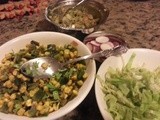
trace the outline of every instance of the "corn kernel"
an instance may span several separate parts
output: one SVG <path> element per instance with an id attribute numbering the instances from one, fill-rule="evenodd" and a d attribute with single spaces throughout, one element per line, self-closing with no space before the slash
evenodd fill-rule
<path id="1" fill-rule="evenodd" d="M 49 101 L 46 101 L 44 104 L 45 107 L 49 107 L 50 105 Z"/>
<path id="2" fill-rule="evenodd" d="M 78 51 L 74 51 L 74 56 L 77 56 L 78 55 Z"/>
<path id="3" fill-rule="evenodd" d="M 49 107 L 49 112 L 53 112 L 54 110 L 54 108 L 53 107 Z"/>
<path id="4" fill-rule="evenodd" d="M 7 93 L 5 93 L 4 96 L 5 98 L 9 98 L 11 96 Z"/>
<path id="5" fill-rule="evenodd" d="M 26 106 L 30 107 L 31 105 L 32 107 L 32 99 L 28 99 L 26 102 Z"/>
<path id="6" fill-rule="evenodd" d="M 51 55 L 50 54 L 50 52 L 45 52 L 45 56 Z"/>
<path id="7" fill-rule="evenodd" d="M 64 89 L 64 93 L 68 93 L 66 94 L 70 93 L 71 89 L 69 87 L 65 87 Z"/>
<path id="8" fill-rule="evenodd" d="M 57 103 L 53 104 L 53 108 L 54 110 L 58 110 L 59 108 L 59 104 L 60 103 L 56 104 Z"/>
<path id="9" fill-rule="evenodd" d="M 5 61 L 5 65 L 8 66 L 10 65 L 10 61 L 6 60 L 8 61 Z"/>
<path id="10" fill-rule="evenodd" d="M 12 74 L 15 76 L 17 76 L 18 72 L 17 70 L 14 70 Z"/>
<path id="11" fill-rule="evenodd" d="M 62 85 L 61 88 L 61 90 L 64 90 L 65 86 L 66 85 Z"/>
<path id="12" fill-rule="evenodd" d="M 9 80 L 7 81 L 2 85 L 8 88 L 11 88 L 12 86 L 12 82 Z"/>
<path id="13" fill-rule="evenodd" d="M 52 81 L 51 79 L 51 83 L 54 85 L 58 84 L 57 83 L 57 81 L 53 79 Z"/>
<path id="14" fill-rule="evenodd" d="M 11 93 L 10 99 L 14 100 L 16 98 L 16 94 L 14 92 L 12 95 Z"/>
<path id="15" fill-rule="evenodd" d="M 25 85 L 23 85 L 21 86 L 19 91 L 22 93 L 25 93 L 26 89 L 27 89 Z"/>
<path id="16" fill-rule="evenodd" d="M 13 56 L 9 53 L 10 54 L 6 54 L 5 57 L 7 59 L 13 58 L 11 57 Z"/>
<path id="17" fill-rule="evenodd" d="M 43 106 L 38 104 L 36 107 L 37 110 L 41 111 L 43 108 Z"/>
<path id="18" fill-rule="evenodd" d="M 23 76 L 22 75 L 22 80 L 25 81 L 29 80 L 28 79 L 27 77 Z"/>
<path id="19" fill-rule="evenodd" d="M 84 80 L 85 79 L 89 76 L 88 75 L 86 72 L 83 76 Z"/>
<path id="20" fill-rule="evenodd" d="M 29 96 L 32 97 L 33 97 L 36 92 L 37 91 L 32 90 L 29 92 Z"/>
<path id="21" fill-rule="evenodd" d="M 69 58 L 70 51 L 67 49 L 65 49 L 64 52 L 64 56 L 65 58 Z"/>
<path id="22" fill-rule="evenodd" d="M 64 99 L 67 99 L 68 95 L 69 94 L 64 94 Z"/>
<path id="23" fill-rule="evenodd" d="M 4 101 L 2 100 L 0 100 L 0 109 L 3 105 Z"/>
<path id="24" fill-rule="evenodd" d="M 15 76 L 11 75 L 9 75 L 9 80 L 13 81 L 15 78 Z"/>
<path id="25" fill-rule="evenodd" d="M 60 83 L 58 81 L 55 85 L 56 88 L 59 88 L 60 87 Z"/>
<path id="26" fill-rule="evenodd" d="M 78 94 L 78 91 L 76 90 L 74 90 L 72 91 L 75 96 L 79 95 Z"/>
<path id="27" fill-rule="evenodd" d="M 24 75 L 21 74 L 17 75 L 17 78 L 21 79 L 23 76 Z"/>
<path id="28" fill-rule="evenodd" d="M 43 88 L 45 92 L 48 92 L 49 90 L 47 86 L 44 86 Z"/>
<path id="29" fill-rule="evenodd" d="M 25 109 L 24 108 L 20 108 L 17 113 L 17 115 L 21 116 L 25 113 Z"/>
<path id="30" fill-rule="evenodd" d="M 73 58 L 74 58 L 74 53 L 72 52 L 70 52 L 70 57 Z"/>
<path id="31" fill-rule="evenodd" d="M 84 85 L 83 84 L 83 81 L 81 80 L 80 80 L 76 83 L 80 86 Z"/>
<path id="32" fill-rule="evenodd" d="M 70 78 L 73 80 L 77 80 L 77 75 L 74 75 Z"/>
<path id="33" fill-rule="evenodd" d="M 6 62 L 6 58 L 3 58 L 2 61 L 2 63 L 5 63 Z"/>
<path id="34" fill-rule="evenodd" d="M 42 69 L 46 70 L 49 66 L 49 64 L 47 63 L 42 63 L 41 68 L 42 66 Z"/>
<path id="35" fill-rule="evenodd" d="M 67 84 L 67 85 L 71 85 L 72 84 L 72 80 L 69 80 Z"/>
<path id="36" fill-rule="evenodd" d="M 9 101 L 7 105 L 8 105 L 9 110 L 7 111 L 12 112 L 14 106 L 14 102 L 13 101 Z"/>
<path id="37" fill-rule="evenodd" d="M 5 102 L 9 102 L 9 99 L 7 98 L 4 99 Z"/>

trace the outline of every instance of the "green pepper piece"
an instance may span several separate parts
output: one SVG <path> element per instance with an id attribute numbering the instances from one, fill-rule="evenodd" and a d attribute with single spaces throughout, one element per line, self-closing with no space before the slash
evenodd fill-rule
<path id="1" fill-rule="evenodd" d="M 29 109 L 31 110 L 28 110 L 28 112 L 30 116 L 31 117 L 35 117 L 37 112 L 36 108 L 37 107 L 33 106 Z"/>
<path id="2" fill-rule="evenodd" d="M 33 40 L 29 43 L 33 44 L 37 46 L 39 46 L 39 42 Z"/>
<path id="3" fill-rule="evenodd" d="M 0 108 L 0 111 L 6 113 L 8 113 L 8 107 L 7 102 L 4 102 L 3 106 Z"/>
<path id="4" fill-rule="evenodd" d="M 33 97 L 33 100 L 37 101 L 41 101 L 45 95 L 45 92 L 41 89 L 39 89 L 35 94 Z"/>
<path id="5" fill-rule="evenodd" d="M 60 99 L 59 94 L 60 93 L 56 90 L 54 91 L 53 92 L 53 96 L 54 100 L 59 100 Z"/>

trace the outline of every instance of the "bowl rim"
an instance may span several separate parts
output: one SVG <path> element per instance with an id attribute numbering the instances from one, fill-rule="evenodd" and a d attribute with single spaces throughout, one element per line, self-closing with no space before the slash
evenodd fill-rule
<path id="1" fill-rule="evenodd" d="M 23 116 L 20 116 L 12 114 L 7 114 L 0 112 L 0 115 L 4 114 L 3 115 L 3 118 L 1 115 L 0 117 L 1 120 L 11 120 L 12 117 L 12 120 L 17 120 L 16 118 L 18 118 L 18 120 L 49 120 L 57 119 L 61 117 L 62 117 L 70 112 L 76 108 L 87 96 L 91 89 L 93 85 L 95 80 L 96 68 L 95 60 L 91 60 L 91 63 L 90 63 L 93 68 L 92 67 L 92 72 L 94 75 L 89 78 L 88 77 L 89 84 L 83 84 L 87 87 L 84 92 L 83 90 L 82 97 L 81 95 L 78 99 L 74 99 L 78 97 L 75 97 L 73 100 L 75 101 L 71 104 L 73 105 L 69 107 L 66 107 L 69 109 L 65 109 L 65 112 L 60 114 L 56 114 L 58 113 L 58 110 L 53 112 L 55 116 L 51 115 L 52 116 L 47 116 L 41 117 L 31 118 Z M 12 39 L 8 41 L 0 46 L 0 50 L 7 49 L 7 47 L 13 44 L 14 44 L 19 41 L 23 42 L 23 38 L 28 37 L 30 38 L 35 37 L 39 35 L 44 37 L 46 35 L 53 35 L 51 36 L 56 35 L 67 37 L 72 40 L 77 42 L 80 45 L 84 46 L 88 53 L 91 54 L 90 50 L 85 46 L 85 44 L 76 38 L 67 34 L 62 33 L 58 32 L 50 32 L 46 31 L 42 31 L 40 32 L 34 32 L 25 34 Z M 15 115 L 17 117 L 14 119 Z M 2 55 L 3 57 L 5 56 L 3 55 Z M 68 101 L 67 105 L 69 103 Z M 24 41 L 26 41 L 25 39 Z M 7 119 L 6 117 L 7 115 Z M 63 40 L 63 37 L 62 38 Z"/>

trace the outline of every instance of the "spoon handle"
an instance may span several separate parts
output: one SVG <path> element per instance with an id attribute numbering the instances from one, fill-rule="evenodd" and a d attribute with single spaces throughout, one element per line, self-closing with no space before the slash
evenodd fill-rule
<path id="1" fill-rule="evenodd" d="M 62 19 L 70 10 L 74 9 L 85 2 L 86 1 L 88 0 L 82 0 L 80 1 L 75 5 L 67 10 L 62 14 L 60 18 Z"/>
<path id="2" fill-rule="evenodd" d="M 82 0 L 79 2 L 74 6 L 71 8 L 73 9 L 80 5 L 87 0 Z"/>
<path id="3" fill-rule="evenodd" d="M 71 63 L 77 62 L 83 60 L 85 60 L 93 58 L 106 57 L 107 59 L 107 57 L 119 55 L 123 53 L 127 52 L 128 48 L 126 46 L 122 46 L 120 45 L 113 48 L 114 49 L 109 49 L 108 51 L 108 49 L 95 53 L 90 55 L 86 55 L 72 60 L 68 61 L 62 65 L 64 66 Z"/>

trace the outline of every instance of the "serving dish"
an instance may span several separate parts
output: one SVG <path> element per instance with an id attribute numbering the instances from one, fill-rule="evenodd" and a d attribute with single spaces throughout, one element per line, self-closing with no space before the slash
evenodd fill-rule
<path id="1" fill-rule="evenodd" d="M 64 12 L 66 16 L 67 13 L 65 13 L 66 10 L 79 2 L 81 0 L 69 0 L 71 1 L 66 0 L 62 0 L 51 4 L 46 8 L 45 13 L 46 20 L 47 20 L 54 25 L 59 28 L 59 30 L 63 32 L 72 31 L 79 31 L 86 34 L 92 33 L 94 31 L 98 29 L 98 27 L 106 21 L 109 14 L 109 10 L 102 5 L 101 3 L 94 1 L 88 1 L 84 3 L 86 4 L 82 4 L 76 8 L 74 8 L 81 11 L 82 7 L 83 8 L 88 12 L 85 12 L 94 18 L 92 19 L 98 19 L 98 22 L 94 25 L 93 25 L 86 27 L 82 28 L 68 27 L 66 25 L 66 27 L 58 23 L 54 20 L 51 19 L 55 16 L 57 16 L 58 19 L 60 16 L 60 20 L 62 20 L 64 14 Z M 87 22 L 84 20 L 80 20 L 80 17 L 78 20 L 86 24 Z M 61 10 L 65 8 L 67 9 L 62 11 Z M 73 17 L 69 18 L 71 19 L 75 18 Z M 83 16 L 86 17 L 88 16 Z M 76 22 L 76 19 L 75 20 Z"/>
<path id="2" fill-rule="evenodd" d="M 25 47 L 26 45 L 27 44 L 33 40 L 34 40 L 44 45 L 50 44 L 63 45 L 71 43 L 73 43 L 76 45 L 79 52 L 79 55 L 84 55 L 91 54 L 90 50 L 81 42 L 77 39 L 73 37 L 62 33 L 52 32 L 34 32 L 36 33 L 31 33 L 24 35 L 18 37 L 11 40 L 0 46 L 1 56 L 0 54 L 0 59 L 1 61 L 3 57 L 4 59 L 5 54 L 12 52 L 16 52 L 20 49 Z M 0 119 L 3 120 L 52 120 L 57 119 L 65 115 L 74 109 L 82 102 L 89 92 L 94 82 L 95 75 L 96 71 L 95 62 L 94 60 L 89 60 L 91 61 L 87 61 L 87 68 L 86 72 L 90 75 L 88 77 L 81 88 L 80 89 L 78 94 L 73 100 L 69 101 L 66 105 L 62 107 L 58 110 L 49 114 L 48 116 L 38 117 L 32 118 L 21 116 L 19 116 L 11 114 L 7 114 L 0 112 Z"/>
<path id="3" fill-rule="evenodd" d="M 104 50 L 109 49 L 115 48 L 113 47 L 121 46 L 128 47 L 127 43 L 125 41 L 121 36 L 110 33 L 106 33 L 105 31 L 98 31 L 94 32 L 88 35 L 84 38 L 83 43 L 86 44 L 86 45 L 90 50 L 93 54 L 94 53 Z M 106 58 L 107 57 L 103 57 L 95 59 L 99 61 L 102 62 L 106 59 Z"/>
<path id="4" fill-rule="evenodd" d="M 132 67 L 138 68 L 136 67 L 142 67 L 148 70 L 152 71 L 156 69 L 156 68 L 160 66 L 160 52 L 155 50 L 148 49 L 142 48 L 132 48 L 134 49 L 129 49 L 127 53 L 123 54 L 120 58 L 120 56 L 115 57 L 115 56 L 110 57 L 103 62 L 100 67 L 97 73 L 102 79 L 103 82 L 105 79 L 105 75 L 109 69 L 110 67 L 114 69 L 118 69 L 121 70 L 123 66 L 124 68 L 124 64 L 127 64 L 132 54 L 134 54 L 136 55 L 134 60 L 133 61 Z M 107 107 L 105 99 L 104 100 L 105 95 L 102 91 L 102 86 L 100 81 L 97 77 L 96 79 L 95 86 L 95 90 L 96 100 L 100 111 L 102 115 L 105 120 L 113 120 L 112 116 L 108 111 L 108 107 Z"/>

